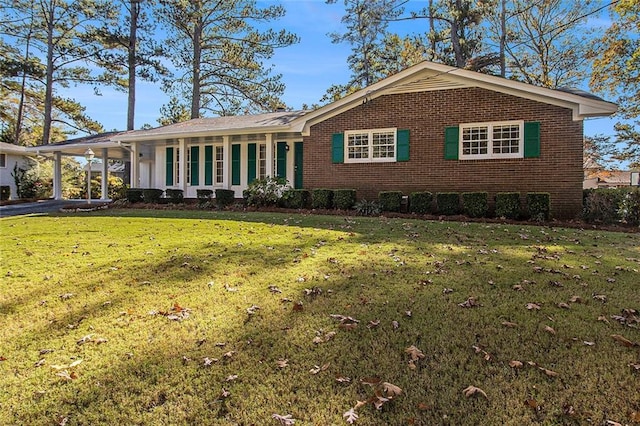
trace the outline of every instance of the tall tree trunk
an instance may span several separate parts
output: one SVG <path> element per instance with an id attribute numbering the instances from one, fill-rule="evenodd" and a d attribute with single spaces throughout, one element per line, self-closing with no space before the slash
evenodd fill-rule
<path id="1" fill-rule="evenodd" d="M 197 21 L 194 25 L 193 44 L 194 51 L 193 53 L 192 74 L 193 72 L 192 80 L 192 96 L 191 115 L 191 119 L 200 118 L 200 99 L 201 94 L 200 85 L 200 72 L 202 49 L 201 43 L 202 27 L 202 21 L 199 17 Z"/>
<path id="2" fill-rule="evenodd" d="M 19 144 L 22 131 L 22 122 L 24 110 L 24 105 L 26 86 L 27 70 L 29 59 L 31 37 L 33 32 L 33 2 L 31 2 L 31 19 L 29 25 L 29 29 L 26 38 L 25 53 L 22 73 L 20 93 L 20 97 L 16 119 L 14 139 L 15 144 Z"/>
<path id="3" fill-rule="evenodd" d="M 435 54 L 437 46 L 436 34 L 435 29 L 435 19 L 434 14 L 435 12 L 433 4 L 433 0 L 429 0 L 428 10 L 429 12 L 429 24 L 430 44 L 430 48 L 429 55 L 428 59 L 432 61 L 435 59 Z"/>
<path id="4" fill-rule="evenodd" d="M 127 125 L 127 130 L 134 130 L 136 88 L 136 65 L 137 43 L 137 33 L 138 19 L 140 11 L 140 0 L 130 0 L 130 22 L 129 35 L 128 58 L 128 102 Z"/>
<path id="5" fill-rule="evenodd" d="M 502 0 L 501 2 L 500 23 L 501 27 L 500 32 L 499 55 L 500 65 L 500 74 L 503 79 L 506 75 L 505 44 L 506 46 L 506 0 Z"/>
<path id="6" fill-rule="evenodd" d="M 44 109 L 43 132 L 43 144 L 49 144 L 51 131 L 53 104 L 53 69 L 54 65 L 53 60 L 53 53 L 54 48 L 53 43 L 54 21 L 55 15 L 56 0 L 51 0 L 48 6 L 50 8 L 43 13 L 46 18 L 47 43 L 46 64 L 46 75 L 45 88 Z"/>
<path id="7" fill-rule="evenodd" d="M 452 47 L 454 51 L 455 61 L 456 67 L 462 68 L 466 65 L 466 61 L 463 54 L 460 39 L 460 35 L 459 31 L 461 30 L 458 21 L 455 17 L 452 17 L 450 21 L 451 37 Z M 459 12 L 462 8 L 460 0 L 456 0 L 456 4 L 455 7 Z"/>

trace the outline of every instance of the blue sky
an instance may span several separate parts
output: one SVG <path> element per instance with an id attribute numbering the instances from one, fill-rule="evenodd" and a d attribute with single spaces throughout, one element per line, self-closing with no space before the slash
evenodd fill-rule
<path id="1" fill-rule="evenodd" d="M 350 46 L 346 44 L 333 44 L 327 34 L 336 31 L 342 31 L 341 17 L 344 13 L 342 0 L 333 5 L 328 5 L 322 0 L 280 0 L 287 10 L 287 15 L 272 25 L 275 30 L 284 28 L 300 36 L 300 43 L 277 51 L 266 65 L 273 65 L 274 72 L 281 74 L 286 87 L 283 99 L 286 105 L 298 110 L 303 105 L 317 103 L 331 85 L 346 83 L 350 75 L 346 60 L 350 52 Z M 126 93 L 107 88 L 101 88 L 102 96 L 96 96 L 91 87 L 76 87 L 60 93 L 72 97 L 84 105 L 88 115 L 102 124 L 106 130 L 122 130 L 126 128 L 127 102 Z M 169 100 L 160 89 L 159 83 L 151 83 L 139 81 L 137 89 L 135 128 L 140 128 L 144 123 L 156 128 L 160 107 Z M 614 120 L 606 118 L 584 120 L 585 135 L 603 134 L 612 136 Z M 390 25 L 390 30 L 402 34 L 414 31 L 418 31 L 423 22 L 404 21 Z M 411 3 L 422 3 L 426 5 L 426 1 L 411 0 Z M 607 19 L 606 12 L 600 19 Z M 261 1 L 263 5 L 269 1 Z"/>

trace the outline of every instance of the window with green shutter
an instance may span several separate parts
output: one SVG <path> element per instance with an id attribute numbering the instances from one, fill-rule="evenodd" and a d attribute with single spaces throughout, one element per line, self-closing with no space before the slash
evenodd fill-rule
<path id="1" fill-rule="evenodd" d="M 205 147 L 204 160 L 204 164 L 205 168 L 204 173 L 205 185 L 209 186 L 213 184 L 213 146 L 207 145 Z"/>
<path id="2" fill-rule="evenodd" d="M 455 126 L 456 127 L 449 127 L 445 128 L 445 134 L 444 157 L 447 160 L 458 160 L 459 144 L 459 127 Z"/>
<path id="3" fill-rule="evenodd" d="M 277 142 L 276 149 L 276 173 L 277 177 L 286 179 L 287 177 L 286 169 L 287 169 L 286 165 L 287 151 L 287 142 Z"/>
<path id="4" fill-rule="evenodd" d="M 541 149 L 540 144 L 540 122 L 524 122 L 524 158 L 536 158 L 540 157 L 540 153 Z"/>
<path id="5" fill-rule="evenodd" d="M 396 160 L 400 162 L 409 161 L 409 136 L 410 132 L 407 128 L 407 130 L 397 130 L 397 147 Z"/>
<path id="6" fill-rule="evenodd" d="M 248 146 L 248 155 L 247 164 L 248 168 L 247 173 L 247 184 L 249 184 L 256 179 L 257 163 L 257 143 L 249 143 Z"/>
<path id="7" fill-rule="evenodd" d="M 238 144 L 233 144 L 231 147 L 231 168 L 232 180 L 231 185 L 240 185 L 241 182 L 240 173 L 241 166 L 240 162 L 241 152 L 241 146 Z"/>
<path id="8" fill-rule="evenodd" d="M 344 163 L 344 133 L 337 133 L 332 135 L 332 163 Z"/>
<path id="9" fill-rule="evenodd" d="M 165 182 L 166 186 L 174 186 L 174 173 L 173 175 L 174 167 L 174 147 L 166 147 L 166 165 L 165 174 L 166 178 Z"/>
<path id="10" fill-rule="evenodd" d="M 190 183 L 193 187 L 199 185 L 199 156 L 200 146 L 191 146 L 190 149 Z"/>

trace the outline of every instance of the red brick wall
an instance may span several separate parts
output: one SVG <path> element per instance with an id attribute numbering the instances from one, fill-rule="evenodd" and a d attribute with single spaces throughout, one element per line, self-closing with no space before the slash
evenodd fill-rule
<path id="1" fill-rule="evenodd" d="M 524 201 L 527 192 L 550 192 L 552 216 L 558 218 L 574 218 L 580 213 L 582 204 L 582 182 L 583 128 L 582 121 L 572 121 L 572 110 L 478 88 L 466 88 L 382 96 L 311 127 L 309 136 L 304 138 L 304 187 L 309 188 L 355 188 L 358 198 L 376 199 L 379 191 L 400 190 L 407 195 L 414 191 L 455 192 L 488 191 L 490 201 L 497 192 L 520 192 Z M 493 160 L 444 160 L 444 128 L 462 123 L 501 121 L 507 120 L 540 121 L 541 125 L 541 154 L 539 158 Z M 332 134 L 352 130 L 389 127 L 410 130 L 410 158 L 409 162 L 352 164 L 333 164 L 331 154 Z"/>

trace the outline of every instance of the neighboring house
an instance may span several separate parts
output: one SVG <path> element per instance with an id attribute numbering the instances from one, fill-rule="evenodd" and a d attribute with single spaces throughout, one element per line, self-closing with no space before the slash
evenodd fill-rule
<path id="1" fill-rule="evenodd" d="M 30 166 L 29 162 L 32 161 L 26 147 L 7 143 L 0 142 L 0 186 L 10 186 L 10 199 L 17 199 L 18 196 L 14 178 L 12 175 L 14 171 L 14 168 L 17 164 L 18 168 L 28 169 Z"/>
<path id="2" fill-rule="evenodd" d="M 583 184 L 583 189 L 608 188 L 616 188 L 634 186 L 639 186 L 638 177 L 640 173 L 638 172 L 614 170 L 600 170 L 591 173 L 585 177 Z"/>
<path id="3" fill-rule="evenodd" d="M 546 89 L 498 77 L 429 62 L 423 62 L 315 111 L 278 112 L 250 116 L 203 118 L 153 129 L 114 134 L 104 140 L 102 156 L 110 158 L 130 150 L 132 186 L 182 189 L 187 197 L 195 197 L 197 189 L 232 188 L 238 198 L 252 180 L 267 176 L 281 176 L 297 188 L 356 188 L 358 198 L 375 199 L 379 191 L 398 190 L 406 194 L 416 191 L 447 192 L 487 191 L 491 201 L 497 192 L 520 192 L 524 200 L 527 192 L 550 192 L 553 217 L 577 217 L 582 207 L 583 157 L 583 118 L 605 116 L 616 112 L 617 106 L 582 91 Z M 52 153 L 71 148 L 70 143 L 65 147 L 38 147 Z"/>

